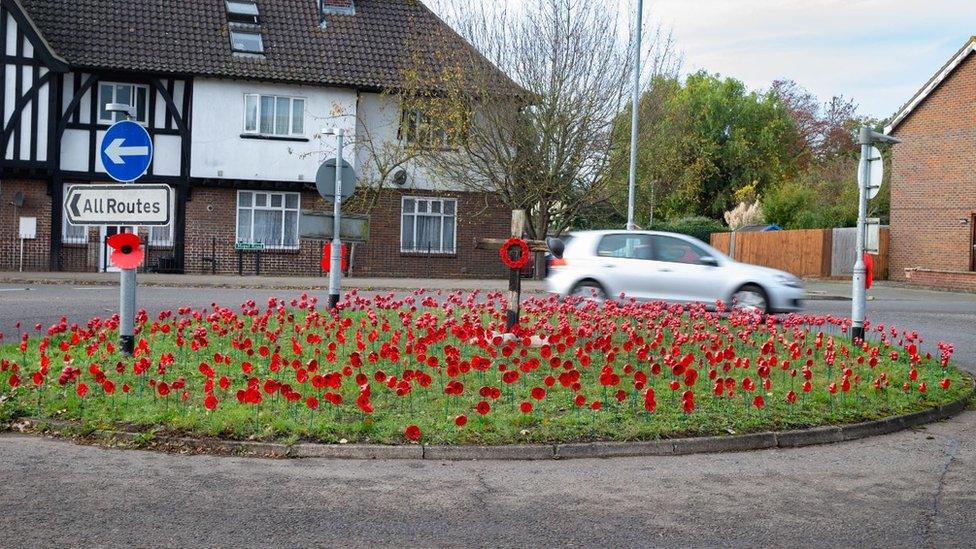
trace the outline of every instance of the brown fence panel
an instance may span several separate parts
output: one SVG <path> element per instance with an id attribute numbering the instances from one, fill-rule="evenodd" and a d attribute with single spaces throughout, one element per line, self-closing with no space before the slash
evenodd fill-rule
<path id="1" fill-rule="evenodd" d="M 804 277 L 829 277 L 831 268 L 832 233 L 830 229 L 801 230 L 735 233 L 734 259 L 741 262 L 771 267 Z M 712 246 L 728 254 L 731 233 L 717 233 L 711 235 Z"/>

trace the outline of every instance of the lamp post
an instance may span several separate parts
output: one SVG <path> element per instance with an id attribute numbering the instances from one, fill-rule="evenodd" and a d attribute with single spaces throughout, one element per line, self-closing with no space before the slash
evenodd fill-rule
<path id="1" fill-rule="evenodd" d="M 852 280 L 853 287 L 852 298 L 852 339 L 863 341 L 865 334 L 864 326 L 866 302 L 866 267 L 864 261 L 865 229 L 867 212 L 868 188 L 871 182 L 871 171 L 870 167 L 872 147 L 876 143 L 885 143 L 892 144 L 901 143 L 898 139 L 872 130 L 866 126 L 862 126 L 859 131 L 858 142 L 861 146 L 861 153 L 858 182 L 859 198 L 855 258 Z"/>
<path id="2" fill-rule="evenodd" d="M 631 123 L 631 137 L 628 196 L 627 230 L 636 230 L 636 225 L 634 220 L 635 212 L 636 168 L 638 113 L 638 107 L 640 92 L 640 73 L 641 65 L 640 61 L 641 53 L 643 0 L 637 0 L 636 27 L 636 34 L 634 48 L 634 66 Z"/>

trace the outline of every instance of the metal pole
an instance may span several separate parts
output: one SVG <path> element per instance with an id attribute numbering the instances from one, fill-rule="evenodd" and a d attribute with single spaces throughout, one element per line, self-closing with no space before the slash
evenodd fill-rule
<path id="1" fill-rule="evenodd" d="M 642 33 L 642 22 L 643 0 L 638 0 L 637 4 L 636 27 L 636 36 L 634 50 L 635 63 L 634 68 L 631 128 L 631 142 L 629 175 L 628 198 L 627 230 L 637 229 L 634 221 L 635 209 L 636 170 L 637 148 L 638 107 L 640 92 L 640 64 Z"/>
<path id="2" fill-rule="evenodd" d="M 128 356 L 132 356 L 134 349 L 134 320 L 136 305 L 136 269 L 122 269 L 120 276 L 121 287 L 120 300 L 120 322 L 119 327 L 121 351 Z"/>
<path id="3" fill-rule="evenodd" d="M 336 173 L 336 182 L 334 194 L 334 208 L 333 231 L 330 260 L 329 299 L 329 309 L 335 309 L 338 303 L 341 284 L 341 248 L 340 229 L 342 177 L 344 128 L 336 128 L 337 142 Z"/>
<path id="4" fill-rule="evenodd" d="M 863 258 L 865 237 L 865 221 L 867 209 L 867 188 L 870 175 L 871 134 L 868 126 L 861 126 L 859 133 L 858 142 L 861 146 L 860 171 L 861 175 L 858 179 L 858 188 L 859 200 L 856 236 L 855 262 L 853 267 L 852 318 L 852 339 L 863 341 L 865 333 L 864 329 L 866 294 L 865 286 L 866 268 Z"/>

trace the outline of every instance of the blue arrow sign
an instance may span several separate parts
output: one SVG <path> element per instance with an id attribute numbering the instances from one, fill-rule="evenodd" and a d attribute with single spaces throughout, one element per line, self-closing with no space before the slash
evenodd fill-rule
<path id="1" fill-rule="evenodd" d="M 133 121 L 120 121 L 111 126 L 105 133 L 100 148 L 100 156 L 106 172 L 112 179 L 122 182 L 132 182 L 143 176 L 146 172 L 152 160 L 153 154 L 153 147 L 151 138 L 143 126 Z"/>

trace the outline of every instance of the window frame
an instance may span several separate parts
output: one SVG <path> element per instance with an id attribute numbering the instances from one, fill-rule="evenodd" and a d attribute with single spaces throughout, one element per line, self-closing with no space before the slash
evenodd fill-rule
<path id="1" fill-rule="evenodd" d="M 130 106 L 134 108 L 137 114 L 130 119 L 144 126 L 148 126 L 149 119 L 150 87 L 146 84 L 109 81 L 101 81 L 96 84 L 98 88 L 97 99 L 97 123 L 105 125 L 111 125 L 123 119 L 115 120 L 116 116 L 121 117 L 122 113 L 109 113 L 110 118 L 102 118 L 102 105 L 106 104 L 116 103 L 117 87 L 122 86 L 127 86 L 131 88 L 131 95 L 135 100 Z M 145 98 L 144 119 L 138 119 L 138 89 L 146 90 Z M 112 92 L 112 99 L 106 103 L 103 103 L 103 86 L 111 86 Z"/>
<path id="2" fill-rule="evenodd" d="M 461 142 L 467 134 L 466 130 L 460 135 L 454 135 L 450 128 L 440 127 L 434 124 L 430 115 L 419 108 L 414 109 L 402 108 L 398 133 L 398 137 L 401 141 L 427 149 L 445 151 L 457 151 Z M 420 134 L 426 127 L 426 137 L 421 139 Z"/>
<path id="3" fill-rule="evenodd" d="M 302 138 L 306 137 L 305 128 L 305 115 L 308 102 L 307 97 L 286 95 L 254 93 L 249 92 L 243 94 L 242 135 L 259 136 L 273 138 Z M 280 134 L 275 132 L 277 125 L 277 104 L 279 100 L 289 100 L 288 121 L 288 133 Z M 262 106 L 262 98 L 272 98 L 271 133 L 261 132 Z M 254 129 L 248 129 L 248 100 L 255 97 L 256 104 Z M 300 119 L 302 123 L 301 132 L 296 133 L 294 126 L 296 101 L 301 101 L 302 110 Z"/>
<path id="4" fill-rule="evenodd" d="M 299 250 L 301 243 L 299 229 L 301 210 L 301 193 L 295 192 L 260 190 L 238 190 L 235 197 L 235 243 L 257 243 L 254 237 L 254 211 L 281 211 L 281 240 L 279 245 L 264 244 L 266 250 Z M 287 212 L 295 212 L 294 232 L 295 236 L 295 245 L 285 245 Z M 250 234 L 248 239 L 242 239 L 239 233 L 241 210 L 247 210 L 251 212 L 250 219 Z M 246 193 L 251 194 L 250 206 L 241 206 L 241 196 Z M 281 195 L 281 207 L 276 207 L 271 206 L 272 195 Z M 266 196 L 265 206 L 257 206 L 256 196 L 260 194 Z M 295 207 L 288 207 L 288 196 L 295 196 L 297 200 Z"/>
<path id="5" fill-rule="evenodd" d="M 263 36 L 259 28 L 245 28 L 231 26 L 228 34 L 230 42 L 232 53 L 238 53 L 254 55 L 265 55 L 265 50 Z M 235 34 L 245 34 L 257 36 L 259 44 L 259 49 L 255 50 L 249 49 L 241 49 L 236 47 L 234 37 Z"/>
<path id="6" fill-rule="evenodd" d="M 458 223 L 458 199 L 449 197 L 415 196 L 401 196 L 401 206 L 399 240 L 400 252 L 406 254 L 427 254 L 427 250 L 417 248 L 417 221 L 419 216 L 432 217 L 437 217 L 441 218 L 440 237 L 440 250 L 431 249 L 430 255 L 456 255 L 457 251 Z M 405 228 L 405 223 L 407 216 L 412 216 L 412 236 L 413 248 L 403 248 L 403 236 Z M 453 236 L 450 249 L 445 249 L 445 218 L 452 218 L 453 228 Z M 454 203 L 454 214 L 445 214 L 445 203 Z M 427 212 L 419 213 L 417 206 L 418 202 L 427 202 Z M 405 204 L 407 200 L 413 200 L 414 208 L 412 212 L 405 212 Z M 430 205 L 439 201 L 441 205 L 439 213 L 433 213 Z"/>
<path id="7" fill-rule="evenodd" d="M 228 21 L 237 23 L 256 24 L 260 24 L 260 11 L 255 0 L 225 0 L 225 7 L 227 11 Z M 243 5 L 248 5 L 253 7 L 253 13 L 242 11 L 236 11 L 232 8 L 232 4 Z"/>

